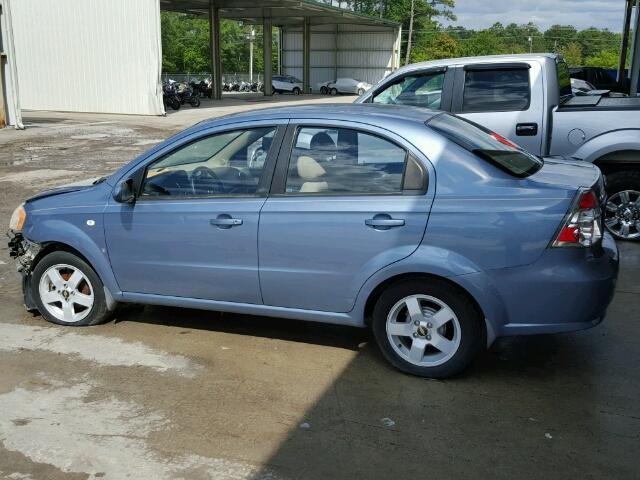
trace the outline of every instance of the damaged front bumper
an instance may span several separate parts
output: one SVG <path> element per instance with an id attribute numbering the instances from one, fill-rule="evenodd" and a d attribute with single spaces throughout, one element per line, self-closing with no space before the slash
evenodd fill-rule
<path id="1" fill-rule="evenodd" d="M 37 307 L 33 298 L 31 284 L 32 274 L 32 269 L 35 264 L 35 260 L 42 249 L 42 246 L 27 239 L 21 233 L 10 230 L 7 234 L 9 238 L 8 244 L 10 257 L 16 259 L 17 263 L 17 270 L 21 273 L 22 277 L 23 296 L 25 308 L 29 311 L 36 311 Z"/>

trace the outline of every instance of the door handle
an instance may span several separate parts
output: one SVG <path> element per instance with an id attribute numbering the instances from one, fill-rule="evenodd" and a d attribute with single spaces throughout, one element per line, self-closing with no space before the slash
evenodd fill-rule
<path id="1" fill-rule="evenodd" d="M 365 225 L 373 228 L 377 230 L 387 230 L 394 227 L 399 227 L 405 225 L 405 219 L 393 219 L 390 215 L 384 214 L 379 214 L 370 219 L 365 219 Z"/>
<path id="2" fill-rule="evenodd" d="M 242 225 L 243 223 L 242 219 L 234 218 L 227 214 L 222 214 L 214 219 L 210 219 L 210 224 L 222 229 L 228 229 L 237 226 Z"/>
<path id="3" fill-rule="evenodd" d="M 538 123 L 520 123 L 516 125 L 516 136 L 536 136 L 538 132 Z"/>

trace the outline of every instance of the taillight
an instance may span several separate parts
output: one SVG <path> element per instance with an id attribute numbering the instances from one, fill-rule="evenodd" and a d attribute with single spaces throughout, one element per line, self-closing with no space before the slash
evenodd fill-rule
<path id="1" fill-rule="evenodd" d="M 581 191 L 578 198 L 552 245 L 554 247 L 588 247 L 594 245 L 602 239 L 602 229 L 601 210 L 596 193 L 590 190 L 588 191 Z"/>

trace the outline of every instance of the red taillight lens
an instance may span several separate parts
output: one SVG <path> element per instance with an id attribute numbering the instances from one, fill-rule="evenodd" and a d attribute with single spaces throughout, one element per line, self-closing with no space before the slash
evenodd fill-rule
<path id="1" fill-rule="evenodd" d="M 491 135 L 493 138 L 502 144 L 509 147 L 513 149 L 520 149 L 520 147 L 506 138 L 495 132 L 492 132 Z"/>
<path id="2" fill-rule="evenodd" d="M 553 243 L 552 246 L 557 247 L 588 247 L 596 243 L 602 239 L 601 211 L 595 191 L 580 191 L 578 200 L 574 205 L 565 222 Z"/>

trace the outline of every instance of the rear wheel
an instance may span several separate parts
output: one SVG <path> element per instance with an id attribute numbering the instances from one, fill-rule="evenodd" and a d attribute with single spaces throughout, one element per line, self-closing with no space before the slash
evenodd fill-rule
<path id="1" fill-rule="evenodd" d="M 292 92 L 295 95 L 299 95 L 301 94 L 301 90 L 297 87 L 295 87 Z"/>
<path id="2" fill-rule="evenodd" d="M 380 349 L 388 361 L 399 370 L 419 376 L 433 378 L 446 378 L 462 372 L 475 358 L 481 349 L 483 340 L 482 319 L 467 296 L 443 281 L 425 279 L 408 281 L 393 285 L 383 292 L 375 305 L 373 313 L 373 332 Z"/>
<path id="3" fill-rule="evenodd" d="M 194 96 L 190 98 L 190 103 L 192 107 L 199 107 L 201 103 L 201 102 L 199 98 L 200 97 Z"/>
<path id="4" fill-rule="evenodd" d="M 366 91 L 362 88 L 359 88 L 357 91 L 357 95 L 360 96 L 362 96 L 365 92 Z"/>
<path id="5" fill-rule="evenodd" d="M 70 252 L 56 251 L 45 256 L 35 267 L 32 277 L 32 293 L 39 311 L 46 320 L 55 324 L 80 326 L 95 325 L 108 320 L 110 312 L 107 307 L 103 284 L 93 269 L 83 260 Z"/>
<path id="6" fill-rule="evenodd" d="M 618 239 L 640 241 L 640 172 L 636 171 L 619 171 L 607 175 L 607 192 L 608 196 L 605 208 L 605 224 L 608 230 Z"/>
<path id="7" fill-rule="evenodd" d="M 330 89 L 330 94 L 334 96 L 338 94 L 338 92 L 337 88 L 334 87 Z"/>

